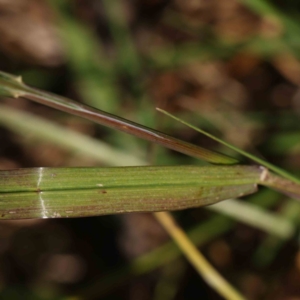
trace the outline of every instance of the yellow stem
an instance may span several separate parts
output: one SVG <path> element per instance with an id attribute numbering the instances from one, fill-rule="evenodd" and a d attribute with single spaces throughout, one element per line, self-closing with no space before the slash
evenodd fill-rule
<path id="1" fill-rule="evenodd" d="M 178 226 L 173 218 L 170 213 L 164 212 L 158 212 L 154 214 L 157 219 L 177 244 L 186 257 L 208 284 L 213 288 L 221 295 L 226 299 L 233 300 L 245 300 L 245 297 L 243 296 L 222 277 L 213 267 L 189 239 L 183 230 Z"/>

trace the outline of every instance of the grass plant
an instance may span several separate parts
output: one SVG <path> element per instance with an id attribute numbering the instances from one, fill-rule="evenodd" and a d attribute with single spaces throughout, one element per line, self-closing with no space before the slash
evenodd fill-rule
<path id="1" fill-rule="evenodd" d="M 0 210 L 2 219 L 45 218 L 74 217 L 117 213 L 174 210 L 211 204 L 234 197 L 239 197 L 256 191 L 257 184 L 269 186 L 300 198 L 300 187 L 297 179 L 285 172 L 240 150 L 238 151 L 287 178 L 285 179 L 273 175 L 264 167 L 251 167 L 239 165 L 234 166 L 194 167 L 140 167 L 100 169 L 73 168 L 67 169 L 39 168 L 35 169 L 2 171 L 0 181 L 2 209 Z M 72 100 L 45 93 L 29 87 L 23 84 L 22 79 L 5 73 L 1 73 L 0 84 L 1 93 L 5 96 L 22 97 L 66 111 L 151 141 L 216 164 L 232 164 L 238 162 L 232 158 L 173 138 L 162 133 L 78 103 Z M 238 292 L 219 275 L 196 248 L 186 235 L 176 224 L 171 215 L 164 213 L 155 213 L 157 218 L 181 249 L 188 259 L 210 285 L 227 299 L 245 299 L 242 295 Z M 204 132 L 204 133 L 220 142 L 224 142 Z M 225 145 L 237 150 L 238 149 L 225 143 Z"/>
<path id="2" fill-rule="evenodd" d="M 225 299 L 246 299 L 238 290 L 245 292 L 240 277 L 242 270 L 234 277 L 224 271 L 224 276 L 232 281 L 232 286 L 215 271 L 197 248 L 201 247 L 236 232 L 239 225 L 256 230 L 259 241 L 252 252 L 246 259 L 259 274 L 274 263 L 280 252 L 288 243 L 295 244 L 298 227 L 300 185 L 297 158 L 299 154 L 299 108 L 297 92 L 292 99 L 290 91 L 299 86 L 300 71 L 299 62 L 299 23 L 296 10 L 288 11 L 266 1 L 239 0 L 245 17 L 251 11 L 255 18 L 250 19 L 251 30 L 239 36 L 234 34 L 243 31 L 246 21 L 239 26 L 239 16 L 230 18 L 230 12 L 238 3 L 223 11 L 220 5 L 220 18 L 206 24 L 189 14 L 189 1 L 181 6 L 187 8 L 186 13 L 171 4 L 161 16 L 156 29 L 131 24 L 120 1 L 102 0 L 93 7 L 97 16 L 104 14 L 107 30 L 104 36 L 90 29 L 98 22 L 91 21 L 92 27 L 72 15 L 68 1 L 49 1 L 55 12 L 65 50 L 66 64 L 71 80 L 71 97 L 75 96 L 80 102 L 46 92 L 57 79 L 55 75 L 43 75 L 42 70 L 18 70 L 10 72 L 24 74 L 25 82 L 30 82 L 42 91 L 25 84 L 20 78 L 0 71 L 0 93 L 6 103 L 0 105 L 0 125 L 14 134 L 23 146 L 31 150 L 46 143 L 66 152 L 65 164 L 53 162 L 47 167 L 37 164 L 33 168 L 0 170 L 0 220 L 16 220 L 25 218 L 48 219 L 94 216 L 135 212 L 153 212 L 172 239 L 153 250 L 115 267 L 72 291 L 72 296 L 62 299 L 98 299 L 117 289 L 134 277 L 147 274 L 159 268 L 166 271 L 184 256 L 211 286 Z M 92 127 L 102 133 L 103 141 L 64 126 L 71 116 L 77 116 L 108 127 Z M 16 103 L 6 97 L 23 98 L 60 110 L 47 118 L 13 107 Z M 226 116 L 222 108 L 215 107 L 209 111 L 219 110 L 220 119 L 201 118 L 203 106 L 197 107 L 197 101 L 204 102 L 207 97 L 218 105 L 224 100 L 234 113 Z M 184 132 L 188 133 L 189 140 L 196 140 L 191 128 L 206 136 L 209 146 L 201 147 L 183 140 Z M 190 217 L 201 211 L 201 222 L 180 228 L 181 216 L 186 214 Z M 158 113 L 159 127 L 172 132 L 176 128 L 181 138 L 175 138 L 155 129 L 157 125 L 153 117 L 155 105 L 164 115 Z M 167 283 L 162 276 L 156 288 L 155 299 L 173 299 L 162 294 Z M 150 160 L 143 139 L 161 147 Z M 265 294 L 272 294 L 272 279 L 278 280 L 278 271 L 268 276 Z M 160 91 L 165 99 L 154 104 L 150 101 L 152 89 Z M 283 264 L 288 266 L 295 257 L 284 254 Z M 264 85 L 267 92 L 264 100 L 256 90 Z M 251 109 L 260 101 L 265 102 L 259 113 Z M 164 105 L 168 100 L 172 102 L 172 115 Z M 247 145 L 236 145 L 235 141 L 244 140 L 244 135 L 248 140 Z M 37 299 L 33 288 L 29 288 L 29 299 Z M 186 155 L 170 155 L 166 147 Z M 173 282 L 171 295 L 175 295 L 178 288 Z M 156 77 L 154 89 L 147 79 Z M 263 107 L 276 107 L 276 111 L 266 111 Z M 233 20 L 236 31 L 229 35 Z M 280 74 L 280 79 L 271 77 L 269 73 Z M 145 32 L 145 38 L 138 40 L 142 36 L 136 28 Z M 172 216 L 169 210 L 181 210 Z M 6 298 L 17 299 L 14 293 Z M 244 94 L 254 102 L 245 101 Z M 246 200 L 236 199 L 247 194 Z M 160 88 L 160 73 L 164 75 Z M 173 94 L 165 86 L 174 88 Z M 188 207 L 194 210 L 180 212 Z M 294 110 L 284 110 L 291 105 Z M 255 135 L 248 134 L 249 127 Z M 190 127 L 183 129 L 181 123 Z M 198 72 L 208 67 L 207 72 Z M 40 298 L 49 300 L 49 295 Z M 271 67 L 273 72 L 265 71 Z"/>

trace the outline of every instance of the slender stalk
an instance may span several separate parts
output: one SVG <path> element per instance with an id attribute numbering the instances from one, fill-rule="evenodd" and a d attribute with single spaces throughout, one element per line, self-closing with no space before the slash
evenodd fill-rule
<path id="1" fill-rule="evenodd" d="M 170 215 L 163 212 L 159 212 L 154 215 L 177 244 L 181 250 L 185 255 L 190 262 L 209 285 L 213 288 L 221 295 L 226 299 L 235 300 L 241 300 L 246 299 L 236 290 L 217 272 L 190 240 L 182 229 L 178 226 L 174 220 Z"/>
<path id="2" fill-rule="evenodd" d="M 157 108 L 158 111 L 166 115 L 199 132 L 220 143 L 235 151 L 265 167 L 288 179 L 298 184 L 300 183 L 300 180 L 294 176 L 290 174 L 284 170 L 251 154 L 222 140 L 212 135 L 207 132 L 192 125 L 184 121 L 165 111 L 159 108 Z"/>
<path id="3" fill-rule="evenodd" d="M 74 101 L 70 99 L 59 96 L 30 87 L 23 83 L 20 77 L 15 77 L 6 73 L 0 72 L 0 94 L 15 97 L 22 97 L 65 112 L 82 117 L 108 127 L 119 130 L 166 147 L 185 154 L 217 164 L 234 164 L 238 162 L 237 160 L 228 156 L 177 139 L 161 132 L 105 112 Z"/>
<path id="4" fill-rule="evenodd" d="M 177 139 L 163 133 L 139 124 L 133 122 L 94 108 L 81 104 L 70 103 L 71 100 L 41 92 L 34 89 L 30 89 L 30 93 L 26 93 L 23 97 L 38 102 L 56 108 L 93 121 L 95 122 L 127 133 L 164 146 L 174 150 L 206 160 L 210 162 L 222 164 L 225 160 L 225 164 L 237 162 L 236 160 L 221 154 L 217 154 L 214 152 L 206 149 Z"/>

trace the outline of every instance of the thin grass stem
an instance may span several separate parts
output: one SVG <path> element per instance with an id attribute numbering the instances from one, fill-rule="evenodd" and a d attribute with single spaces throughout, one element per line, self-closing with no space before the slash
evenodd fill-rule
<path id="1" fill-rule="evenodd" d="M 229 143 L 225 142 L 222 140 L 209 133 L 190 124 L 181 119 L 180 119 L 164 110 L 159 108 L 157 108 L 158 111 L 193 129 L 224 145 L 242 155 L 275 172 L 283 177 L 292 181 L 299 184 L 300 180 L 294 176 L 282 169 L 270 163 L 251 154 Z"/>
<path id="2" fill-rule="evenodd" d="M 159 212 L 154 214 L 157 219 L 164 228 L 173 239 L 189 261 L 195 268 L 199 274 L 203 277 L 205 281 L 221 295 L 226 299 L 235 300 L 244 300 L 245 298 L 220 275 L 212 266 L 190 240 L 182 229 L 178 226 L 173 218 L 168 214 L 163 212 Z"/>

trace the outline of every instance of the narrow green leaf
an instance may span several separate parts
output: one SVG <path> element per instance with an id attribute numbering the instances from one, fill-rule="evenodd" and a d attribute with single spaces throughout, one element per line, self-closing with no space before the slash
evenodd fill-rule
<path id="1" fill-rule="evenodd" d="M 220 143 L 250 159 L 269 169 L 290 180 L 298 184 L 300 183 L 300 180 L 294 176 L 290 174 L 284 170 L 251 154 L 238 148 L 231 144 L 227 143 L 211 134 L 188 123 L 165 111 L 159 108 L 157 108 L 157 110 L 183 124 L 199 132 Z"/>
<path id="2" fill-rule="evenodd" d="M 0 219 L 78 217 L 131 212 L 142 212 L 176 210 L 213 204 L 222 200 L 254 193 L 257 189 L 256 184 L 261 176 L 262 169 L 252 166 L 233 166 L 229 167 L 211 166 L 204 167 L 190 166 L 168 166 L 164 167 L 153 166 L 147 167 L 97 168 L 37 168 L 0 171 Z"/>
<path id="3" fill-rule="evenodd" d="M 274 213 L 266 214 L 264 209 L 258 206 L 255 206 L 245 201 L 241 201 L 230 199 L 229 200 L 221 202 L 217 204 L 207 207 L 211 210 L 224 213 L 228 216 L 252 226 L 260 229 L 281 239 L 287 239 L 292 237 L 295 232 L 295 226 L 288 220 L 281 216 Z M 291 203 L 295 203 L 300 204 L 293 200 Z"/>
<path id="4" fill-rule="evenodd" d="M 69 99 L 35 89 L 28 86 L 23 83 L 20 77 L 15 77 L 0 71 L 0 95 L 15 97 L 23 97 L 42 104 L 51 107 L 82 117 L 108 127 L 116 129 L 141 138 L 161 145 L 179 152 L 216 164 L 234 164 L 238 162 L 237 160 L 228 156 L 180 140 L 163 133 L 147 127 L 94 108 L 88 106 Z"/>

